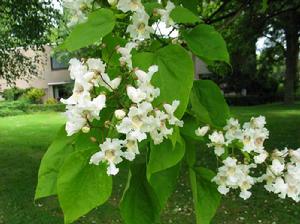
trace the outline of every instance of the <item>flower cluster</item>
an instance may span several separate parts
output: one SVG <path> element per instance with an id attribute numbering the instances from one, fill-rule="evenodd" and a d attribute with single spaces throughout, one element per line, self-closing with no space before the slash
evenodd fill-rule
<path id="1" fill-rule="evenodd" d="M 239 188 L 241 192 L 240 193 L 240 197 L 244 199 L 247 199 L 251 196 L 251 192 L 249 190 L 255 182 L 255 179 L 249 175 L 250 171 L 251 168 L 255 168 L 256 166 L 255 164 L 245 165 L 247 164 L 242 164 L 238 163 L 237 158 L 227 157 L 223 162 L 223 166 L 219 167 L 217 175 L 212 179 L 218 186 L 218 191 L 222 194 L 226 194 L 228 193 L 230 189 L 235 189 Z"/>
<path id="2" fill-rule="evenodd" d="M 140 0 L 119 0 L 116 5 L 118 9 L 125 13 L 130 12 L 132 12 L 131 20 L 132 22 L 127 28 L 126 32 L 128 32 L 132 40 L 136 40 L 140 41 L 142 40 L 149 39 L 150 38 L 150 34 L 155 32 L 153 28 L 149 25 L 149 21 L 150 17 L 145 10 L 144 6 L 143 5 Z M 175 5 L 170 1 L 168 1 L 165 9 L 157 9 L 156 11 L 159 16 L 160 14 L 161 22 L 165 23 L 167 28 L 168 27 L 174 25 L 173 21 L 170 17 L 171 12 L 175 7 Z"/>
<path id="3" fill-rule="evenodd" d="M 218 168 L 217 175 L 211 180 L 218 185 L 218 191 L 222 194 L 227 194 L 230 189 L 240 189 L 240 197 L 246 199 L 251 196 L 251 192 L 249 191 L 254 184 L 260 182 L 265 182 L 265 189 L 270 192 L 277 194 L 282 198 L 290 197 L 297 202 L 300 201 L 300 148 L 296 150 L 286 149 L 280 151 L 277 149 L 269 154 L 264 147 L 264 143 L 269 135 L 269 131 L 265 128 L 266 122 L 265 117 L 261 116 L 255 118 L 251 118 L 249 122 L 244 123 L 242 127 L 237 119 L 230 118 L 222 131 L 214 131 L 208 135 L 208 146 L 214 148 L 214 153 L 219 157 L 225 156 L 225 151 L 229 155 L 222 161 L 223 165 Z M 253 168 L 257 168 L 260 163 L 266 166 L 266 171 L 261 177 L 255 177 L 250 175 Z M 194 133 L 199 136 L 206 136 L 210 129 L 209 125 L 198 128 Z M 240 155 L 234 153 L 234 149 L 240 151 Z M 243 162 L 239 162 L 239 157 L 243 157 Z"/>
<path id="4" fill-rule="evenodd" d="M 284 198 L 289 197 L 298 202 L 300 201 L 300 148 L 296 150 L 289 149 L 285 148 L 284 150 L 280 151 L 276 149 L 271 155 L 271 164 L 267 168 L 266 174 L 257 179 L 260 181 L 266 181 L 265 188 L 266 190 L 273 193 L 278 194 L 280 198 Z"/>
<path id="5" fill-rule="evenodd" d="M 61 99 L 61 102 L 67 105 L 66 117 L 67 115 L 66 131 L 69 136 L 82 130 L 84 133 L 89 132 L 90 128 L 90 123 L 95 119 L 100 119 L 99 114 L 101 110 L 105 107 L 106 102 L 106 98 L 105 94 L 101 94 L 96 96 L 93 93 L 94 87 L 98 87 L 101 86 L 105 88 L 109 91 L 112 91 L 118 87 L 121 81 L 120 77 L 111 80 L 108 75 L 105 71 L 106 66 L 100 59 L 96 59 L 90 58 L 86 62 L 82 62 L 76 59 L 71 59 L 69 69 L 70 73 L 70 77 L 74 80 L 74 85 L 73 94 L 67 99 Z"/>
<path id="6" fill-rule="evenodd" d="M 70 15 L 70 17 L 69 21 L 67 25 L 69 26 L 73 26 L 79 23 L 86 21 L 87 17 L 85 12 L 92 7 L 92 4 L 94 0 L 63 0 L 63 5 L 65 9 L 67 9 Z"/>
<path id="7" fill-rule="evenodd" d="M 218 168 L 218 173 L 212 180 L 219 186 L 218 191 L 222 194 L 227 194 L 230 189 L 240 189 L 240 197 L 247 200 L 251 195 L 250 189 L 256 182 L 256 178 L 251 176 L 250 172 L 252 168 L 256 168 L 258 164 L 262 164 L 268 158 L 268 154 L 263 145 L 269 135 L 269 131 L 265 127 L 266 122 L 265 117 L 261 116 L 257 117 L 252 117 L 249 122 L 245 123 L 241 126 L 238 120 L 233 118 L 228 119 L 227 122 L 222 131 L 214 131 L 207 136 L 209 141 L 208 146 L 214 148 L 214 152 L 218 157 L 223 156 L 226 152 L 231 155 L 222 161 L 223 165 Z M 195 131 L 195 135 L 202 136 L 206 135 L 209 130 L 208 126 L 200 127 Z M 247 155 L 243 163 L 238 161 L 238 159 L 234 157 L 236 148 L 240 151 L 242 155 Z"/>
<path id="8" fill-rule="evenodd" d="M 125 137 L 124 139 L 113 139 L 107 138 L 105 142 L 99 146 L 101 150 L 93 155 L 90 160 L 90 163 L 97 165 L 101 162 L 107 162 L 109 166 L 107 170 L 108 175 L 116 175 L 119 170 L 116 165 L 125 159 L 130 161 L 134 160 L 136 156 L 139 152 L 138 143 L 150 137 L 153 140 L 154 144 L 159 144 L 166 138 L 174 132 L 172 126 L 183 126 L 183 122 L 176 117 L 174 113 L 179 105 L 179 101 L 175 100 L 172 104 L 163 104 L 164 110 L 160 110 L 152 105 L 152 102 L 161 94 L 159 88 L 155 88 L 151 83 L 152 76 L 158 71 L 158 67 L 154 65 L 149 68 L 148 72 L 140 70 L 136 70 L 135 73 L 137 80 L 135 86 L 129 85 L 127 87 L 127 95 L 132 104 L 128 109 L 127 114 L 124 109 L 115 110 L 115 116 L 119 120 L 116 125 L 117 132 Z"/>
<path id="9" fill-rule="evenodd" d="M 242 127 L 237 119 L 231 118 L 227 121 L 227 125 L 223 128 L 223 132 L 221 131 L 214 131 L 209 137 L 210 142 L 208 145 L 209 147 L 213 147 L 216 155 L 220 156 L 225 153 L 225 148 L 229 148 L 237 142 L 241 143 L 242 145 L 241 151 L 250 154 L 254 156 L 254 160 L 256 164 L 260 164 L 264 162 L 268 155 L 264 148 L 264 143 L 266 139 L 267 139 L 269 135 L 269 131 L 265 127 L 266 122 L 264 116 L 260 116 L 252 119 L 248 122 L 244 123 Z"/>

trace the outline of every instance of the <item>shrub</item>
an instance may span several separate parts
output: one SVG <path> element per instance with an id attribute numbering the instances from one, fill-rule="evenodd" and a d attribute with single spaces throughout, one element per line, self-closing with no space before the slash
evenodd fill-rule
<path id="1" fill-rule="evenodd" d="M 52 98 L 48 98 L 50 99 L 46 99 L 48 100 L 44 103 L 47 105 L 53 105 L 58 103 L 56 99 Z"/>
<path id="2" fill-rule="evenodd" d="M 11 116 L 35 112 L 48 111 L 52 111 L 61 112 L 65 111 L 65 105 L 61 104 L 31 104 L 26 101 L 17 100 L 19 101 L 5 102 L 0 102 L 0 117 Z"/>
<path id="3" fill-rule="evenodd" d="M 65 110 L 65 105 L 63 104 L 54 104 L 50 105 L 44 104 L 30 104 L 29 106 L 28 104 L 27 111 L 30 112 L 34 112 L 45 111 L 49 111 L 64 112 Z"/>
<path id="4" fill-rule="evenodd" d="M 18 100 L 25 92 L 26 94 L 27 89 L 22 89 L 15 87 L 13 87 L 9 89 L 5 89 L 3 92 L 3 98 L 8 101 L 13 101 Z"/>
<path id="5" fill-rule="evenodd" d="M 0 110 L 0 117 L 12 116 L 24 114 L 24 111 L 16 109 L 12 110 L 8 108 L 3 108 L 1 109 Z"/>
<path id="6" fill-rule="evenodd" d="M 32 103 L 38 104 L 42 103 L 42 97 L 45 96 L 45 91 L 42 89 L 35 88 L 31 88 L 30 90 L 26 92 L 25 97 L 26 98 Z"/>

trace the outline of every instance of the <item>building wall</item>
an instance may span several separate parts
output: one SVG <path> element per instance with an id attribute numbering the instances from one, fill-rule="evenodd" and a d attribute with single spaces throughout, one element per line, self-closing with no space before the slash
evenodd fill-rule
<path id="1" fill-rule="evenodd" d="M 59 85 L 71 82 L 68 70 L 66 69 L 53 70 L 51 64 L 51 47 L 49 46 L 45 46 L 45 51 L 43 59 L 42 57 L 42 62 L 39 67 L 39 75 L 29 81 L 21 80 L 16 80 L 16 87 L 24 89 L 27 88 L 32 87 L 37 88 L 44 89 L 46 94 L 44 98 L 47 99 L 53 97 L 53 86 L 55 85 Z M 6 81 L 2 79 L 0 79 L 0 92 L 4 92 L 2 91 L 11 87 L 9 86 L 8 86 Z M 30 50 L 27 51 L 23 53 L 27 56 L 33 56 L 34 52 Z"/>

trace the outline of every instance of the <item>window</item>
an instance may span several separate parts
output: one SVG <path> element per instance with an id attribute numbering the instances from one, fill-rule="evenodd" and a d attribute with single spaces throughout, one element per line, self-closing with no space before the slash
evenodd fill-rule
<path id="1" fill-rule="evenodd" d="M 56 60 L 57 59 L 51 57 L 51 70 L 61 70 L 66 69 L 68 68 L 68 64 L 66 63 L 60 62 Z"/>

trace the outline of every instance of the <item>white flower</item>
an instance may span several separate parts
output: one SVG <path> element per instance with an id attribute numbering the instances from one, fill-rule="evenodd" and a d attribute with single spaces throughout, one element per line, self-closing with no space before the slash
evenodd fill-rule
<path id="1" fill-rule="evenodd" d="M 221 194 L 225 195 L 231 190 L 224 185 L 220 185 L 220 187 L 219 185 L 217 189 Z"/>
<path id="2" fill-rule="evenodd" d="M 143 8 L 143 6 L 140 0 L 119 0 L 117 6 L 118 9 L 126 13 L 126 12 L 131 11 L 137 11 L 139 9 Z"/>
<path id="3" fill-rule="evenodd" d="M 249 191 L 241 191 L 239 195 L 239 196 L 245 200 L 249 198 L 250 198 L 250 197 L 252 193 Z"/>
<path id="4" fill-rule="evenodd" d="M 284 150 L 280 151 L 276 149 L 274 151 L 272 154 L 272 158 L 273 160 L 271 165 L 267 168 L 266 174 L 262 175 L 259 179 L 262 181 L 266 181 L 266 184 L 264 186 L 268 191 L 279 195 L 280 198 L 286 198 L 286 196 L 291 198 L 298 203 L 300 200 L 300 165 L 298 161 L 293 158 L 293 153 L 299 150 L 290 150 L 288 151 L 286 147 Z M 285 164 L 285 160 L 288 155 L 290 155 L 290 162 Z"/>
<path id="5" fill-rule="evenodd" d="M 202 136 L 201 137 L 205 136 L 210 129 L 210 127 L 208 126 L 202 126 L 204 127 L 199 127 L 199 128 L 195 130 L 195 134 L 198 136 Z"/>
<path id="6" fill-rule="evenodd" d="M 105 107 L 106 98 L 105 95 L 99 95 L 99 96 L 93 99 L 92 101 L 88 100 L 79 104 L 73 105 L 68 105 L 67 108 L 66 114 L 67 118 L 66 129 L 68 136 L 70 136 L 79 131 L 84 127 L 87 127 L 87 125 L 88 121 L 92 122 L 95 119 L 99 119 L 99 115 L 101 110 Z M 88 129 L 84 128 L 85 132 Z"/>
<path id="7" fill-rule="evenodd" d="M 262 152 L 255 156 L 254 155 L 254 160 L 256 164 L 262 164 L 267 159 L 268 155 L 268 154 L 264 149 Z"/>
<path id="8" fill-rule="evenodd" d="M 70 72 L 70 76 L 72 80 L 82 77 L 87 71 L 87 67 L 81 63 L 78 59 L 74 58 L 70 59 L 69 63 L 70 65 L 68 69 Z"/>
<path id="9" fill-rule="evenodd" d="M 127 135 L 124 145 L 125 148 L 126 146 L 126 152 L 123 153 L 123 157 L 130 161 L 132 161 L 134 160 L 136 155 L 139 154 L 138 143 L 138 141 L 136 139 L 129 135 L 128 137 Z"/>
<path id="10" fill-rule="evenodd" d="M 210 136 L 209 134 L 209 138 L 211 142 L 212 143 L 207 145 L 210 147 L 214 147 L 214 151 L 217 156 L 221 156 L 225 151 L 224 147 L 225 145 L 225 140 L 224 136 L 222 132 L 214 131 Z"/>
<path id="11" fill-rule="evenodd" d="M 121 120 L 126 116 L 126 112 L 123 110 L 119 109 L 114 112 L 115 117 L 119 120 Z"/>
<path id="12" fill-rule="evenodd" d="M 112 91 L 118 88 L 120 84 L 122 79 L 120 78 L 122 77 L 117 77 L 112 80 L 110 78 L 106 73 L 102 74 L 101 73 L 101 78 L 102 80 L 100 81 L 100 85 L 106 88 L 110 91 Z"/>
<path id="13" fill-rule="evenodd" d="M 229 118 L 231 119 L 227 120 L 227 125 L 223 128 L 226 133 L 225 132 L 225 137 L 228 143 L 230 143 L 235 140 L 241 139 L 242 137 L 242 130 L 240 129 L 240 125 L 238 120 L 233 118 Z"/>
<path id="14" fill-rule="evenodd" d="M 259 129 L 264 128 L 265 124 L 266 124 L 266 120 L 264 116 L 260 116 L 258 117 L 252 117 L 250 120 L 250 122 L 245 123 L 243 126 L 244 129 L 252 128 L 255 129 Z"/>
<path id="15" fill-rule="evenodd" d="M 101 74 L 104 73 L 105 73 L 106 66 L 104 62 L 100 59 L 90 58 L 86 61 L 87 66 L 88 64 L 88 69 L 91 71 L 95 71 Z"/>
<path id="16" fill-rule="evenodd" d="M 76 133 L 82 129 L 87 123 L 86 117 L 85 119 L 80 112 L 82 111 L 74 106 L 68 106 L 65 115 L 66 113 L 67 120 L 65 129 L 67 133 L 68 136 L 70 136 Z"/>
<path id="17" fill-rule="evenodd" d="M 228 157 L 223 161 L 224 165 L 218 168 L 218 172 L 217 175 L 211 180 L 214 182 L 219 186 L 218 191 L 222 194 L 226 194 L 228 193 L 230 189 L 235 189 L 239 188 L 241 191 L 239 196 L 245 200 L 247 199 L 251 196 L 251 192 L 249 191 L 254 184 L 255 182 L 254 178 L 249 175 L 250 171 L 250 169 L 256 167 L 254 164 L 247 165 L 245 164 L 237 164 L 237 160 L 236 159 L 231 157 Z"/>
<path id="18" fill-rule="evenodd" d="M 124 46 L 126 47 L 121 47 L 117 49 L 117 52 L 121 54 L 121 58 L 120 56 L 119 60 L 122 66 L 126 64 L 131 71 L 132 69 L 132 57 L 131 53 L 132 49 L 136 48 L 138 45 L 137 43 L 133 42 L 129 42 Z"/>
<path id="19" fill-rule="evenodd" d="M 147 73 L 141 70 L 134 71 L 138 79 L 137 82 L 138 89 L 131 86 L 127 87 L 127 93 L 129 97 L 133 102 L 138 103 L 145 100 L 146 101 L 151 102 L 157 97 L 160 95 L 160 89 L 153 86 L 150 81 L 151 81 L 153 74 L 157 72 L 159 67 L 155 65 L 151 65 L 153 66 L 150 66 Z"/>
<path id="20" fill-rule="evenodd" d="M 68 9 L 70 13 L 71 18 L 69 19 L 68 26 L 73 26 L 77 24 L 77 23 L 81 23 L 85 21 L 86 21 L 87 18 L 84 12 L 86 9 L 91 8 L 93 0 L 63 0 L 63 4 L 64 8 Z"/>
<path id="21" fill-rule="evenodd" d="M 100 162 L 106 162 L 108 163 L 107 174 L 110 175 L 116 175 L 119 171 L 119 169 L 115 165 L 123 161 L 122 160 L 121 156 L 124 154 L 121 150 L 121 149 L 124 143 L 124 141 L 118 139 L 114 139 L 106 138 L 106 141 L 102 144 L 100 144 L 100 149 L 102 150 L 98 152 L 93 155 L 90 160 L 90 164 L 99 165 Z"/>
<path id="22" fill-rule="evenodd" d="M 63 104 L 70 105 L 74 105 L 79 103 L 81 104 L 85 102 L 90 100 L 91 98 L 90 93 L 84 89 L 86 87 L 83 87 L 80 83 L 76 81 L 74 84 L 73 94 L 67 99 L 65 99 L 61 98 L 60 100 Z M 91 88 L 87 88 L 88 90 Z"/>
<path id="23" fill-rule="evenodd" d="M 135 103 L 139 103 L 146 99 L 147 96 L 146 93 L 141 90 L 142 89 L 131 87 L 133 86 L 127 86 L 127 94 L 130 100 Z"/>
<path id="24" fill-rule="evenodd" d="M 275 183 L 273 185 L 274 189 L 274 193 L 279 193 L 279 197 L 284 198 L 286 197 L 287 191 L 288 190 L 288 186 L 284 181 L 282 178 L 278 177 L 277 179 L 276 177 Z"/>
<path id="25" fill-rule="evenodd" d="M 172 105 L 168 104 L 164 104 L 163 106 L 168 115 L 168 123 L 171 125 L 180 126 L 178 127 L 183 127 L 183 121 L 179 120 L 174 114 L 180 103 L 180 101 L 178 100 L 174 100 L 172 103 Z"/>
<path id="26" fill-rule="evenodd" d="M 155 116 L 151 122 L 152 130 L 150 131 L 150 135 L 154 143 L 155 144 L 159 144 L 163 142 L 164 138 L 166 138 L 173 133 L 173 128 L 167 128 L 166 123 L 169 117 L 167 114 L 162 111 L 156 110 L 155 112 Z"/>
<path id="27" fill-rule="evenodd" d="M 286 166 L 277 159 L 274 159 L 272 162 L 272 166 L 271 164 L 270 168 L 275 175 L 280 175 L 283 171 L 285 167 Z"/>
<path id="28" fill-rule="evenodd" d="M 132 24 L 127 27 L 127 31 L 130 35 L 130 37 L 134 40 L 140 40 L 149 39 L 150 37 L 150 33 L 153 33 L 154 31 L 152 27 L 148 25 L 149 16 L 145 11 L 144 9 L 141 9 L 139 10 L 133 14 L 132 19 Z"/>
<path id="29" fill-rule="evenodd" d="M 81 10 L 87 7 L 90 7 L 92 2 L 94 1 L 92 0 L 63 0 L 63 5 L 64 7 L 69 9 L 72 10 L 76 11 L 77 10 Z"/>
<path id="30" fill-rule="evenodd" d="M 158 73 L 158 67 L 157 65 L 153 65 L 149 67 L 148 72 L 148 73 L 145 72 L 141 70 L 136 70 L 135 73 L 136 77 L 137 75 L 138 81 L 138 86 L 140 86 L 144 84 L 148 85 L 152 84 L 150 83 L 153 76 L 157 71 Z"/>
<path id="31" fill-rule="evenodd" d="M 146 133 L 150 131 L 152 129 L 150 125 L 153 125 L 152 119 L 153 118 L 148 116 L 148 113 L 153 110 L 153 108 L 151 104 L 147 102 L 140 103 L 137 107 L 135 106 L 130 107 L 128 114 L 121 122 L 120 124 L 116 126 L 118 132 L 121 133 L 126 134 L 126 135 L 136 139 L 140 142 L 141 141 L 147 138 L 147 137 Z"/>
<path id="32" fill-rule="evenodd" d="M 175 7 L 174 3 L 173 3 L 170 1 L 168 1 L 165 9 L 159 9 L 157 10 L 158 14 L 160 14 L 161 17 L 161 21 L 165 23 L 167 28 L 170 26 L 174 25 L 174 21 L 170 18 L 170 15 L 172 11 Z"/>
<path id="33" fill-rule="evenodd" d="M 291 161 L 295 163 L 300 163 L 300 148 L 296 149 L 298 150 L 289 150 L 289 154 L 291 158 Z"/>

